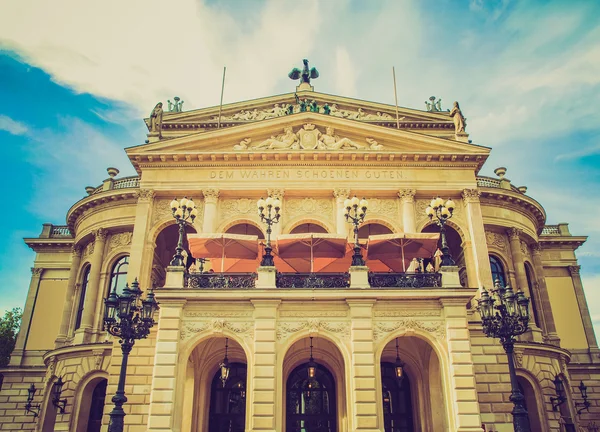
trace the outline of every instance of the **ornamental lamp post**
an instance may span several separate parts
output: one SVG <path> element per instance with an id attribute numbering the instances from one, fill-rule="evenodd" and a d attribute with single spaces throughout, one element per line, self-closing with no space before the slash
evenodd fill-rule
<path id="1" fill-rule="evenodd" d="M 146 338 L 150 332 L 150 328 L 154 326 L 155 322 L 153 318 L 154 314 L 159 308 L 152 290 L 148 291 L 145 299 L 141 300 L 142 292 L 139 288 L 137 277 L 130 287 L 127 283 L 121 295 L 117 294 L 115 285 L 105 302 L 104 327 L 110 334 L 119 338 L 123 355 L 116 394 L 112 399 L 114 407 L 110 414 L 108 432 L 122 432 L 124 427 L 124 419 L 125 413 L 122 407 L 127 400 L 124 389 L 127 369 L 128 357 L 136 340 Z"/>
<path id="2" fill-rule="evenodd" d="M 352 266 L 364 266 L 366 265 L 362 255 L 358 234 L 360 224 L 363 223 L 365 218 L 368 207 L 368 202 L 364 197 L 361 201 L 355 196 L 351 199 L 345 199 L 344 206 L 346 210 L 344 215 L 346 219 L 347 223 L 352 223 L 354 227 L 353 231 L 354 233 L 354 253 L 352 257 Z"/>
<path id="3" fill-rule="evenodd" d="M 179 201 L 175 198 L 170 204 L 171 210 L 179 229 L 179 237 L 175 255 L 173 257 L 170 263 L 171 266 L 184 266 L 185 264 L 183 254 L 183 241 L 185 233 L 185 227 L 188 220 L 191 220 L 192 224 L 198 213 L 196 205 L 192 199 L 188 199 L 185 197 Z"/>
<path id="4" fill-rule="evenodd" d="M 514 349 L 515 337 L 526 332 L 528 328 L 529 316 L 529 300 L 520 289 L 516 294 L 509 286 L 503 287 L 497 278 L 491 296 L 485 288 L 482 289 L 481 297 L 478 301 L 477 310 L 481 314 L 483 330 L 488 337 L 499 338 L 508 358 L 508 362 L 511 385 L 511 395 L 509 399 L 513 402 L 514 406 L 512 413 L 514 432 L 530 432 L 528 414 L 524 404 L 525 399 L 519 388 L 516 375 L 513 355 Z"/>
<path id="5" fill-rule="evenodd" d="M 445 223 L 453 216 L 453 212 L 455 208 L 455 204 L 450 198 L 444 203 L 443 199 L 439 197 L 433 199 L 425 211 L 430 220 L 435 222 L 439 226 L 442 245 L 441 249 L 442 253 L 442 257 L 441 266 L 454 266 L 456 265 L 451 256 L 446 237 L 445 230 Z"/>
<path id="6" fill-rule="evenodd" d="M 267 235 L 264 251 L 265 251 L 261 261 L 260 266 L 274 266 L 271 243 L 272 225 L 279 222 L 280 216 L 281 201 L 277 198 L 269 196 L 266 200 L 261 198 L 257 201 L 258 213 L 261 220 L 263 222 L 268 226 L 266 231 Z"/>

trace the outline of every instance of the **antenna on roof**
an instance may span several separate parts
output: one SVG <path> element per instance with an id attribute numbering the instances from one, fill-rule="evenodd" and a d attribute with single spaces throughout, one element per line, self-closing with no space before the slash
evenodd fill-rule
<path id="1" fill-rule="evenodd" d="M 221 121 L 221 117 L 223 101 L 224 88 L 226 69 L 225 65 L 224 67 L 223 74 L 222 86 L 220 102 L 218 120 L 218 124 L 217 128 L 220 129 Z"/>
<path id="2" fill-rule="evenodd" d="M 396 118 L 397 124 L 397 128 L 400 129 L 399 117 L 398 106 L 397 91 L 396 82 L 395 71 L 395 67 L 392 68 L 393 76 L 394 90 L 395 100 Z"/>

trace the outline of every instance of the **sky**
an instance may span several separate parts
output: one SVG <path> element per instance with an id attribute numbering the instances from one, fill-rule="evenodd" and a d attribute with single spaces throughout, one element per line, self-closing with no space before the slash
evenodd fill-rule
<path id="1" fill-rule="evenodd" d="M 85 195 L 84 186 L 98 186 L 106 176 L 106 167 L 118 167 L 122 176 L 135 174 L 122 149 L 145 142 L 144 121 L 156 103 L 181 96 L 186 110 L 218 105 L 223 67 L 227 67 L 224 104 L 294 91 L 295 85 L 286 75 L 306 57 L 321 73 L 313 83 L 317 91 L 385 103 L 394 104 L 392 66 L 396 72 L 399 105 L 423 110 L 430 95 L 441 97 L 444 110 L 459 100 L 472 142 L 494 149 L 480 175 L 493 176 L 494 168 L 505 165 L 508 177 L 516 186 L 527 185 L 529 194 L 546 208 L 548 224 L 568 222 L 572 234 L 591 236 L 577 252 L 596 333 L 600 335 L 600 204 L 598 190 L 600 183 L 600 1 L 441 0 L 298 0 L 180 0 L 172 2 L 150 0 L 86 2 L 78 0 L 3 0 L 0 21 L 0 141 L 5 156 L 3 190 L 7 203 L 0 215 L 0 310 L 24 306 L 34 254 L 21 239 L 40 235 L 42 223 L 64 224 L 67 209 Z"/>

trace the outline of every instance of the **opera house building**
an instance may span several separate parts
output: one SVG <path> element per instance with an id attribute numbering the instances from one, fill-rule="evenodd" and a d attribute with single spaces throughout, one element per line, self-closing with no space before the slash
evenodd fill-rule
<path id="1" fill-rule="evenodd" d="M 20 331 L 9 366 L 1 369 L 0 430 L 75 431 L 110 431 L 145 432 L 398 432 L 569 431 L 599 431 L 600 419 L 600 354 L 574 253 L 587 237 L 571 232 L 567 224 L 549 225 L 544 207 L 518 183 L 519 173 L 497 167 L 495 178 L 478 175 L 492 150 L 469 139 L 459 104 L 446 111 L 434 97 L 423 111 L 316 92 L 304 72 L 296 92 L 196 110 L 182 110 L 182 102 L 157 105 L 145 121 L 149 134 L 124 150 L 138 175 L 120 178 L 118 169 L 109 167 L 107 179 L 98 171 L 98 186 L 81 186 L 82 198 L 66 210 L 66 224 L 44 224 L 38 237 L 24 239 L 36 253 Z"/>

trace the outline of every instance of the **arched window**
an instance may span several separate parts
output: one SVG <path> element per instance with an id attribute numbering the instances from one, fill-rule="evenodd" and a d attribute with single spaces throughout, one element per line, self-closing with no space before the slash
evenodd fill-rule
<path id="1" fill-rule="evenodd" d="M 500 260 L 496 257 L 492 255 L 489 255 L 490 266 L 492 275 L 492 279 L 494 283 L 498 279 L 503 287 L 506 286 L 506 282 L 504 270 L 503 266 Z"/>
<path id="2" fill-rule="evenodd" d="M 360 239 L 367 239 L 370 235 L 374 235 L 391 234 L 393 233 L 391 229 L 384 225 L 379 223 L 369 223 L 364 225 L 359 228 L 358 235 Z"/>
<path id="3" fill-rule="evenodd" d="M 231 363 L 230 370 L 225 386 L 221 380 L 221 373 L 220 368 L 216 373 L 212 381 L 209 420 L 209 432 L 245 432 L 246 394 L 246 382 L 247 368 L 246 364 L 240 363 Z"/>
<path id="4" fill-rule="evenodd" d="M 111 272 L 109 291 L 110 292 L 116 287 L 117 294 L 122 294 L 124 288 L 125 288 L 127 276 L 129 260 L 129 256 L 125 255 L 118 260 L 114 265 Z"/>
<path id="5" fill-rule="evenodd" d="M 294 368 L 287 381 L 287 409 L 286 416 L 287 432 L 306 432 L 310 431 L 329 432 L 337 432 L 336 423 L 335 384 L 333 377 L 327 368 L 317 364 L 314 378 L 308 378 L 307 363 Z"/>
<path id="6" fill-rule="evenodd" d="M 83 271 L 83 275 L 81 281 L 81 286 L 79 299 L 77 312 L 75 324 L 75 331 L 81 326 L 81 321 L 83 313 L 85 299 L 86 293 L 88 287 L 91 267 L 92 266 L 87 264 Z"/>
<path id="7" fill-rule="evenodd" d="M 381 362 L 382 387 L 383 395 L 384 432 L 413 432 L 413 417 L 410 387 L 410 381 L 405 371 L 404 378 L 399 386 L 395 373 L 395 364 L 388 362 Z"/>
<path id="8" fill-rule="evenodd" d="M 263 232 L 257 227 L 251 224 L 245 223 L 240 223 L 229 227 L 226 231 L 226 233 L 236 234 L 249 235 L 256 235 L 260 239 L 265 239 Z"/>
<path id="9" fill-rule="evenodd" d="M 328 232 L 326 228 L 325 228 L 320 225 L 312 223 L 306 223 L 297 226 L 293 228 L 290 232 L 290 234 L 314 233 L 326 233 Z"/>
<path id="10" fill-rule="evenodd" d="M 529 290 L 529 294 L 531 307 L 533 314 L 535 322 L 539 327 L 541 323 L 539 316 L 538 308 L 535 300 L 535 296 L 533 283 L 533 273 L 529 263 L 525 263 L 525 270 L 527 282 Z"/>

